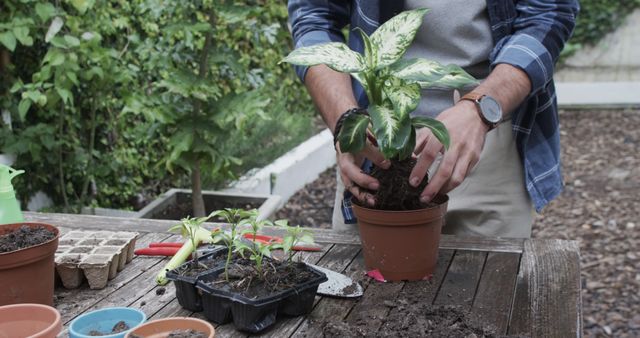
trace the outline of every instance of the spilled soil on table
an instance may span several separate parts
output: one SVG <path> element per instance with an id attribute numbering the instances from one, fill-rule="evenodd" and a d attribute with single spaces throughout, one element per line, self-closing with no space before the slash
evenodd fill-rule
<path id="1" fill-rule="evenodd" d="M 323 337 L 428 337 L 433 338 L 448 337 L 474 338 L 491 337 L 499 337 L 493 328 L 484 324 L 478 317 L 459 307 L 449 306 L 436 306 L 420 303 L 413 303 L 401 298 L 392 302 L 388 302 L 382 305 L 390 308 L 390 313 L 380 323 L 380 317 L 372 318 L 362 317 L 351 321 L 341 322 L 323 322 L 318 324 L 322 327 Z"/>
<path id="2" fill-rule="evenodd" d="M 31 227 L 24 225 L 15 230 L 0 236 L 0 253 L 10 252 L 41 244 L 55 238 L 55 233 L 41 226 Z"/>

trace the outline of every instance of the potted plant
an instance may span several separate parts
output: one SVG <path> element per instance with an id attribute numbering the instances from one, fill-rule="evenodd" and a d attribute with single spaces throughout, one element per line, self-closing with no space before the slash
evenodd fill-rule
<path id="1" fill-rule="evenodd" d="M 233 320 L 237 329 L 253 332 L 259 332 L 274 324 L 278 313 L 293 316 L 297 316 L 311 311 L 318 286 L 327 280 L 325 275 L 303 263 L 293 262 L 290 253 L 294 245 L 302 241 L 312 241 L 311 234 L 296 227 L 289 227 L 286 221 L 279 221 L 275 224 L 286 229 L 287 233 L 282 242 L 262 242 L 257 240 L 260 229 L 266 225 L 271 225 L 270 221 L 257 219 L 257 213 L 254 211 L 231 228 L 236 228 L 240 225 L 246 225 L 247 229 L 241 232 L 239 236 L 232 237 L 222 232 L 214 235 L 213 241 L 224 243 L 229 252 L 236 252 L 240 255 L 232 260 L 230 254 L 224 266 L 201 276 L 196 287 L 202 291 L 202 302 L 205 318 L 220 324 Z M 271 251 L 283 248 L 286 257 L 283 262 L 271 258 Z"/>
<path id="2" fill-rule="evenodd" d="M 419 280 L 429 276 L 435 268 L 440 232 L 448 200 L 448 196 L 437 196 L 431 204 L 423 205 L 419 200 L 419 195 L 428 182 L 427 176 L 416 189 L 407 184 L 393 184 L 400 177 L 405 183 L 416 161 L 412 156 L 416 141 L 416 128 L 429 128 L 436 138 L 447 148 L 450 142 L 448 132 L 441 122 L 431 118 L 409 115 L 418 106 L 421 88 L 438 87 L 457 88 L 477 82 L 461 68 L 455 65 L 442 65 L 436 62 L 420 58 L 402 59 L 422 22 L 426 9 L 418 9 L 400 13 L 382 25 L 370 36 L 360 29 L 360 34 L 364 44 L 364 54 L 353 51 L 343 43 L 335 42 L 299 48 L 290 53 L 282 62 L 309 66 L 323 64 L 337 71 L 350 74 L 363 86 L 369 100 L 367 110 L 347 115 L 337 137 L 341 151 L 357 153 L 363 149 L 368 139 L 378 147 L 383 156 L 392 161 L 389 170 L 373 167 L 371 175 L 379 180 L 381 188 L 374 193 L 376 204 L 372 209 L 354 202 L 354 211 L 357 216 L 366 266 L 370 269 L 376 269 L 388 280 Z"/>
<path id="3" fill-rule="evenodd" d="M 54 257 L 58 244 L 59 230 L 52 225 L 41 223 L 16 223 L 0 225 L 0 290 L 4 290 L 0 294 L 0 305 L 4 305 L 20 303 L 36 303 L 53 306 L 54 281 Z"/>

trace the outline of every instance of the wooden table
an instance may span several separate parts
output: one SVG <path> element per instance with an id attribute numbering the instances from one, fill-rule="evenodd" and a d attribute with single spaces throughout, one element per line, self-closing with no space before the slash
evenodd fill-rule
<path id="1" fill-rule="evenodd" d="M 363 276 L 364 266 L 357 234 L 339 233 L 323 229 L 313 229 L 317 243 L 323 244 L 323 252 L 300 253 L 303 260 L 343 273 L 361 281 L 365 290 L 364 296 L 358 300 L 317 297 L 313 311 L 305 317 L 281 318 L 264 336 L 282 337 L 291 336 L 322 337 L 321 329 L 316 323 L 320 320 L 351 321 L 360 318 L 380 318 L 380 322 L 370 325 L 382 325 L 382 320 L 394 308 L 382 305 L 387 301 L 392 301 L 407 293 L 419 290 L 423 301 L 437 305 L 458 305 L 475 313 L 497 328 L 498 333 L 536 337 L 582 337 L 581 294 L 578 244 L 573 241 L 556 240 L 442 237 L 438 267 L 431 281 L 399 283 L 379 283 Z M 75 317 L 87 311 L 107 306 L 130 306 L 142 309 L 151 320 L 174 316 L 190 316 L 202 318 L 202 314 L 183 310 L 177 302 L 173 286 L 160 287 L 155 284 L 154 277 L 166 261 L 158 258 L 138 256 L 102 290 L 90 290 L 86 285 L 76 290 L 56 289 L 56 306 L 61 313 L 65 327 Z M 80 215 L 26 213 L 27 220 L 49 223 L 59 227 L 64 232 L 74 229 L 88 229 L 135 231 L 140 233 L 136 247 L 145 247 L 152 242 L 180 240 L 178 236 L 165 232 L 175 221 L 150 220 Z M 232 323 L 216 327 L 216 337 L 243 336 L 248 334 L 234 330 Z"/>

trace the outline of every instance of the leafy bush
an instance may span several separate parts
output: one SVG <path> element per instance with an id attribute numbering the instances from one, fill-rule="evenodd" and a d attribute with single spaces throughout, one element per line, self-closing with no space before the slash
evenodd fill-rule
<path id="1" fill-rule="evenodd" d="M 193 69 L 198 60 L 188 50 L 202 48 L 203 36 L 197 25 L 203 17 L 202 9 L 218 6 L 222 1 L 177 2 L 164 0 L 104 1 L 75 0 L 51 3 L 43 0 L 15 0 L 0 3 L 0 109 L 12 119 L 13 130 L 4 125 L 0 132 L 0 151 L 17 155 L 15 166 L 27 170 L 28 174 L 17 183 L 23 201 L 35 191 L 43 190 L 66 209 L 92 204 L 108 207 L 129 207 L 171 186 L 183 186 L 187 181 L 184 173 L 169 174 L 161 163 L 171 141 L 163 128 L 163 105 L 149 104 L 140 99 L 171 99 L 172 81 L 183 83 L 197 79 L 197 75 L 186 70 Z M 251 149 L 244 143 L 247 132 L 261 136 L 251 140 L 254 145 L 270 142 L 273 134 L 290 134 L 294 138 L 310 129 L 310 112 L 303 113 L 310 102 L 289 68 L 276 63 L 290 48 L 286 20 L 286 4 L 274 0 L 238 2 L 238 10 L 257 8 L 240 26 L 222 28 L 216 32 L 217 45 L 223 48 L 212 51 L 212 60 L 232 60 L 232 63 L 207 65 L 222 94 L 237 93 L 260 87 L 271 97 L 281 101 L 265 108 L 266 116 L 277 116 L 277 120 L 267 120 L 270 134 L 262 132 L 263 124 L 247 115 L 238 124 L 252 127 L 220 143 L 236 144 L 238 148 Z M 210 175 L 203 177 L 214 186 L 227 177 Z M 240 167 L 232 164 L 228 168 L 230 174 L 236 174 Z M 253 153 L 229 154 L 241 158 L 252 157 Z M 173 15 L 179 13 L 194 13 L 195 17 Z M 176 65 L 183 65 L 184 72 L 178 73 Z M 293 125 L 301 130 L 288 130 Z"/>
<path id="2" fill-rule="evenodd" d="M 635 9 L 640 7 L 640 0 L 623 0 L 619 1 L 601 0 L 581 0 L 580 3 L 581 8 L 573 35 L 566 47 L 562 56 L 567 56 L 573 53 L 578 49 L 585 45 L 591 45 L 596 43 L 608 33 L 614 30 L 621 25 L 627 15 Z"/>

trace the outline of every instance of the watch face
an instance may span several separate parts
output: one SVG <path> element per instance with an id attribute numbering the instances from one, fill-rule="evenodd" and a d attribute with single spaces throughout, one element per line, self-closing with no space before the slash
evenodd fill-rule
<path id="1" fill-rule="evenodd" d="M 502 115 L 502 110 L 499 104 L 496 100 L 489 96 L 483 96 L 479 103 L 481 111 L 483 115 L 489 122 L 493 123 L 497 123 L 501 121 Z"/>

